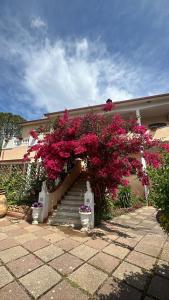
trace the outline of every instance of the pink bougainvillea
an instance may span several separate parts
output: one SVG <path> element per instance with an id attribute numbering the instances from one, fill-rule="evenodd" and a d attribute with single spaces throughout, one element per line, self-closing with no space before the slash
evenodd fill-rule
<path id="1" fill-rule="evenodd" d="M 138 124 L 136 120 L 125 120 L 119 115 L 112 115 L 104 111 L 109 112 L 113 107 L 112 103 L 108 101 L 103 108 L 103 114 L 97 114 L 92 112 L 80 117 L 70 117 L 67 110 L 64 115 L 56 120 L 53 131 L 45 135 L 43 140 L 38 140 L 38 134 L 32 130 L 31 135 L 37 139 L 37 145 L 30 148 L 24 159 L 28 158 L 31 151 L 36 151 L 35 159 L 41 158 L 42 165 L 46 171 L 47 176 L 51 179 L 56 179 L 63 170 L 65 163 L 71 159 L 82 158 L 87 162 L 87 171 L 96 196 L 102 195 L 107 191 L 114 194 L 119 184 L 126 185 L 127 183 L 126 179 L 134 170 L 142 183 L 148 185 L 148 179 L 147 175 L 144 171 L 140 159 L 140 152 L 144 150 L 144 158 L 148 164 L 154 167 L 158 167 L 160 163 L 160 158 L 159 154 L 151 151 L 152 147 L 159 147 L 158 141 L 154 141 L 152 137 L 147 132 L 146 128 Z"/>

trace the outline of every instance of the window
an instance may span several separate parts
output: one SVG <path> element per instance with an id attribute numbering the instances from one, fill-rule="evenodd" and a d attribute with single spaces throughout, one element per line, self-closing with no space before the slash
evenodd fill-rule
<path id="1" fill-rule="evenodd" d="M 21 141 L 18 139 L 14 139 L 14 146 L 18 146 L 21 145 Z"/>
<path id="2" fill-rule="evenodd" d="M 29 143 L 29 138 L 24 138 L 22 142 L 23 145 L 28 145 Z"/>

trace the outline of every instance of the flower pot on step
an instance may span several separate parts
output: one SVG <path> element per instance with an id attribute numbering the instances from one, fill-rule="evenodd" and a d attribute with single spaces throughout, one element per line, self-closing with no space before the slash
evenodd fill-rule
<path id="1" fill-rule="evenodd" d="M 32 224 L 38 224 L 39 223 L 39 219 L 41 212 L 42 208 L 37 208 L 33 207 L 32 210 L 32 220 L 33 218 Z"/>
<path id="2" fill-rule="evenodd" d="M 90 229 L 91 216 L 91 212 L 79 212 L 80 214 L 80 218 L 82 227 L 82 231 L 86 231 Z"/>
<path id="3" fill-rule="evenodd" d="M 41 217 L 42 208 L 42 204 L 37 202 L 35 202 L 32 206 L 32 220 L 33 218 L 32 224 L 37 224 L 39 223 L 40 215 Z"/>

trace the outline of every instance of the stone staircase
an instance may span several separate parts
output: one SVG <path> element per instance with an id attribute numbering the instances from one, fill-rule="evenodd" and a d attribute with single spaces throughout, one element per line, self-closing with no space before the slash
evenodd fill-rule
<path id="1" fill-rule="evenodd" d="M 49 218 L 48 223 L 51 225 L 68 225 L 74 227 L 80 227 L 80 221 L 79 208 L 84 202 L 84 194 L 86 191 L 86 182 L 84 178 L 80 177 L 68 191 L 62 199 L 60 204 L 58 204 L 57 209 L 53 211 L 53 215 Z"/>

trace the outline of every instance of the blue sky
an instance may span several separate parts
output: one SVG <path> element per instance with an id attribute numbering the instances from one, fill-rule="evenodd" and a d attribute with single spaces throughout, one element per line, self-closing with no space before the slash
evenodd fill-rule
<path id="1" fill-rule="evenodd" d="M 103 102 L 108 98 L 115 100 L 120 100 L 161 93 L 169 92 L 169 4 L 168 0 L 78 0 L 14 0 L 0 0 L 0 110 L 20 114 L 29 120 L 41 117 L 43 113 L 82 106 L 98 104 Z"/>

